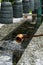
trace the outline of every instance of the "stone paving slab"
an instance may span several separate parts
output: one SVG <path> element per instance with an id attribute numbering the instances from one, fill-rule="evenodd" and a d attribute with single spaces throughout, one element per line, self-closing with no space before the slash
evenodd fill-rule
<path id="1" fill-rule="evenodd" d="M 34 36 L 28 45 L 21 58 L 17 64 L 18 65 L 43 65 L 43 36 L 41 37 L 34 38 Z M 41 25 L 35 34 L 43 34 L 43 22 Z"/>
<path id="2" fill-rule="evenodd" d="M 0 24 L 0 27 L 1 29 L 3 25 L 6 25 L 4 24 Z"/>
<path id="3" fill-rule="evenodd" d="M 23 20 L 22 22 L 11 24 L 1 25 L 0 28 L 1 26 L 0 31 L 0 41 L 5 37 L 11 32 L 14 30 L 24 22 Z"/>

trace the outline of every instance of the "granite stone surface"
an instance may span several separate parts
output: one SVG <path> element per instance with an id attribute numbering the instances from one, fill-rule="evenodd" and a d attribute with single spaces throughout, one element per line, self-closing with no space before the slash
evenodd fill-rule
<path id="1" fill-rule="evenodd" d="M 0 29 L 0 41 L 4 39 L 3 38 L 7 36 L 9 34 L 19 26 L 25 21 L 22 21 L 22 22 L 11 24 L 3 25 Z"/>
<path id="2" fill-rule="evenodd" d="M 25 50 L 21 58 L 17 64 L 18 65 L 43 65 L 43 36 L 35 38 L 33 37 L 32 39 Z M 43 34 L 43 22 L 41 25 L 35 34 Z"/>

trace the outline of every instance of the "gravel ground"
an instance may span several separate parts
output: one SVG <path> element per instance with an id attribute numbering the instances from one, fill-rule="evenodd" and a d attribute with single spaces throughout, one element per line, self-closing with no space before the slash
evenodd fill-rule
<path id="1" fill-rule="evenodd" d="M 43 65 L 43 37 L 38 37 L 36 38 L 32 38 L 32 39 L 28 45 L 21 58 L 17 64 L 18 65 Z M 34 34 L 43 34 L 43 22 L 42 24 L 39 28 L 37 32 Z"/>

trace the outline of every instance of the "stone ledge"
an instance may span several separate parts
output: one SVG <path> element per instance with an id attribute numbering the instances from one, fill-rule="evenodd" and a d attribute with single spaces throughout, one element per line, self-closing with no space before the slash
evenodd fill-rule
<path id="1" fill-rule="evenodd" d="M 19 23 L 9 24 L 3 25 L 0 29 L 0 41 L 5 37 L 11 32 L 14 30 L 24 22 L 25 21 L 23 21 Z"/>
<path id="2" fill-rule="evenodd" d="M 32 38 L 32 39 L 28 45 L 21 58 L 17 64 L 18 65 L 29 65 L 27 64 L 32 65 L 39 65 L 37 64 L 43 65 L 43 37 L 39 37 L 35 38 Z M 43 34 L 43 22 L 42 24 L 39 28 L 35 34 Z"/>

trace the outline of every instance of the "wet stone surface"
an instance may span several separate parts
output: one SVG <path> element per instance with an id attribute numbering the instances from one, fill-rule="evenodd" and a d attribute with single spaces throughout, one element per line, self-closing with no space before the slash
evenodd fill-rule
<path id="1" fill-rule="evenodd" d="M 9 53 L 6 53 L 6 51 L 2 51 L 0 50 L 1 51 L 0 54 L 0 65 L 12 65 L 13 64 L 12 61 L 12 54 L 10 57 Z"/>

